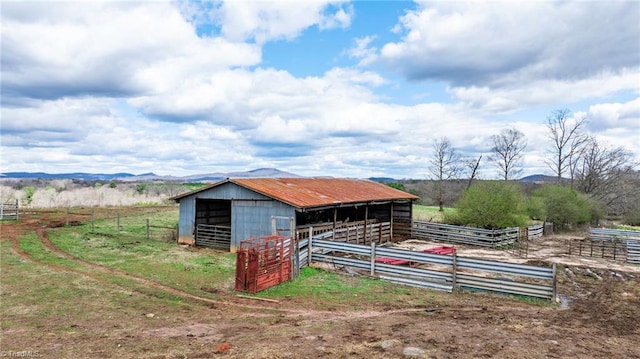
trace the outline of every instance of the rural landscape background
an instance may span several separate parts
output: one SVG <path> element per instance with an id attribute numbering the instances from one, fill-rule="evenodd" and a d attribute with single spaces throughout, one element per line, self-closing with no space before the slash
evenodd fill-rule
<path id="1" fill-rule="evenodd" d="M 640 358 L 640 18 L 639 1 L 350 1 L 337 0 L 271 1 L 2 1 L 0 12 L 0 358 L 452 358 Z M 177 244 L 180 209 L 171 197 L 232 177 L 299 177 L 367 178 L 418 196 L 411 213 L 411 239 L 366 244 L 368 204 L 363 214 L 365 244 L 307 240 L 307 264 L 296 278 L 258 293 L 237 292 L 238 255 L 209 247 Z M 490 244 L 466 240 L 474 233 L 491 233 Z M 345 219 L 346 235 L 361 233 Z M 376 250 L 404 258 L 376 258 Z"/>

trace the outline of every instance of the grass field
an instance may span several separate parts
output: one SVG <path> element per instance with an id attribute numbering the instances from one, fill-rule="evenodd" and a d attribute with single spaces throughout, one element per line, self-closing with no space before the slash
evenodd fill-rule
<path id="1" fill-rule="evenodd" d="M 413 218 L 417 220 L 427 221 L 434 222 L 443 222 L 443 212 L 440 212 L 438 206 L 433 206 L 413 205 Z M 455 211 L 455 208 L 444 207 L 444 213 L 451 213 Z"/>

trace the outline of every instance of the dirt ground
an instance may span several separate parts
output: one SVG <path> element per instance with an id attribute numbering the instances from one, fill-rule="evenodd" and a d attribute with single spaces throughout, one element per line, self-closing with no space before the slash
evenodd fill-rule
<path id="1" fill-rule="evenodd" d="M 576 257 L 564 254 L 560 237 L 546 238 L 530 245 L 526 259 L 508 253 L 457 246 L 459 255 L 533 263 L 560 262 L 558 289 L 564 305 L 546 305 L 494 295 L 471 293 L 452 294 L 423 290 L 409 294 L 421 296 L 423 305 L 407 305 L 403 298 L 383 308 L 364 303 L 357 309 L 342 308 L 310 309 L 322 307 L 322 303 L 311 303 L 291 297 L 276 303 L 239 298 L 232 293 L 223 294 L 219 300 L 198 297 L 128 273 L 83 261 L 61 251 L 48 240 L 46 229 L 61 224 L 55 219 L 24 219 L 17 223 L 2 223 L 1 241 L 10 241 L 12 253 L 2 253 L 3 262 L 11 256 L 19 256 L 19 263 L 29 263 L 44 284 L 50 278 L 62 275 L 84 292 L 67 294 L 72 298 L 80 298 L 74 310 L 51 316 L 34 316 L 29 308 L 47 303 L 34 303 L 16 308 L 1 307 L 2 319 L 0 357 L 93 358 L 374 358 L 640 358 L 640 268 L 617 261 Z M 46 247 L 77 265 L 70 267 L 58 267 L 41 262 L 20 249 L 17 236 L 34 231 Z M 136 280 L 137 286 L 148 290 L 131 290 L 102 281 L 101 274 Z M 11 293 L 11 282 L 3 275 L 0 299 L 22 293 Z M 433 244 L 410 241 L 402 245 L 416 248 Z M 173 300 L 162 297 L 161 292 L 168 293 Z"/>

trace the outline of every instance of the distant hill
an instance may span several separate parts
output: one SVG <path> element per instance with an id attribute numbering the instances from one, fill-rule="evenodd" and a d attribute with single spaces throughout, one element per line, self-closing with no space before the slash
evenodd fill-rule
<path id="1" fill-rule="evenodd" d="M 388 177 L 371 177 L 367 179 L 375 182 L 384 183 L 392 183 L 397 181 L 396 179 Z"/>
<path id="2" fill-rule="evenodd" d="M 550 182 L 554 182 L 558 181 L 556 176 L 551 176 L 539 174 L 535 174 L 533 175 L 527 176 L 520 179 L 519 181 L 526 182 L 539 182 L 537 183 L 543 182 L 545 183 Z"/>
<path id="3" fill-rule="evenodd" d="M 163 181 L 192 182 L 205 182 L 218 181 L 227 178 L 261 178 L 284 177 L 300 177 L 298 175 L 272 168 L 261 168 L 243 172 L 216 173 L 193 175 L 180 177 L 178 176 L 159 176 L 153 173 L 148 173 L 137 175 L 126 173 L 115 173 L 111 174 L 97 173 L 65 173 L 53 174 L 42 172 L 12 172 L 0 173 L 0 179 L 41 179 L 45 180 L 64 179 L 72 179 L 90 181 L 115 181 L 138 182 Z"/>

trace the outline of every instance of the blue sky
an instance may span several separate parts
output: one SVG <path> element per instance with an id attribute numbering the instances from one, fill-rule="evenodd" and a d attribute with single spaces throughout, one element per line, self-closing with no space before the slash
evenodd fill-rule
<path id="1" fill-rule="evenodd" d="M 257 1 L 209 2 L 170 1 L 138 2 L 1 2 L 1 171 L 156 173 L 166 175 L 186 175 L 272 167 L 306 176 L 426 178 L 434 140 L 446 136 L 462 156 L 488 158 L 491 136 L 510 126 L 524 132 L 528 143 L 522 163 L 522 175 L 552 173 L 546 164 L 550 143 L 544 121 L 554 110 L 568 108 L 576 118 L 587 118 L 587 132 L 605 146 L 625 148 L 640 163 L 640 3 L 633 1 L 597 2 L 498 2 L 300 1 L 278 2 Z M 481 178 L 499 178 L 494 164 L 485 160 L 479 169 Z"/>

